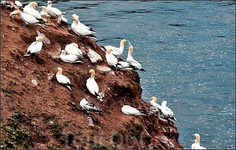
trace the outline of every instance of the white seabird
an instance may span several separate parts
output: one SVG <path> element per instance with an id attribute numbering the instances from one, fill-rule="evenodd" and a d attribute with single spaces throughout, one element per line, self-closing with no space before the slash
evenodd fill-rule
<path id="1" fill-rule="evenodd" d="M 133 46 L 130 44 L 128 53 L 127 60 L 126 60 L 134 70 L 139 70 L 147 72 L 142 68 L 142 67 L 140 63 L 133 59 L 132 52 L 133 54 Z"/>
<path id="2" fill-rule="evenodd" d="M 85 99 L 87 98 L 83 98 L 80 102 L 80 106 L 87 112 L 96 112 L 102 115 L 103 115 L 103 112 L 93 103 L 87 100 Z"/>
<path id="3" fill-rule="evenodd" d="M 81 50 L 78 48 L 78 44 L 74 43 L 70 43 L 72 44 L 67 44 L 65 47 L 65 51 L 69 54 L 73 54 L 80 58 L 83 58 L 83 54 Z"/>
<path id="4" fill-rule="evenodd" d="M 15 3 L 18 7 L 22 7 L 23 6 L 21 2 L 19 1 L 15 1 Z"/>
<path id="5" fill-rule="evenodd" d="M 43 37 L 42 36 L 38 36 L 37 38 L 36 36 L 36 41 L 32 43 L 31 44 L 28 48 L 26 54 L 25 52 L 24 56 L 30 56 L 32 54 L 36 54 L 36 55 L 40 53 L 40 52 L 42 48 L 43 44 L 42 40 L 43 42 Z"/>
<path id="6" fill-rule="evenodd" d="M 28 14 L 34 17 L 39 20 L 44 22 L 42 19 L 41 15 L 40 14 L 36 9 L 35 11 L 35 7 L 36 7 L 39 5 L 35 2 L 31 2 L 23 8 L 23 12 Z"/>
<path id="7" fill-rule="evenodd" d="M 155 109 L 159 111 L 160 113 L 161 109 L 161 106 L 160 105 L 156 103 L 157 99 L 157 98 L 153 96 L 152 98 L 151 96 L 151 99 L 150 104 L 155 107 Z"/>
<path id="8" fill-rule="evenodd" d="M 91 73 L 90 79 L 89 77 L 86 82 L 86 86 L 90 93 L 97 97 L 98 100 L 103 101 L 102 98 L 101 93 L 99 93 L 99 87 L 97 83 L 94 78 L 95 76 L 95 72 L 92 68 L 91 70 L 90 68 L 89 73 Z"/>
<path id="9" fill-rule="evenodd" d="M 79 16 L 75 14 L 73 14 L 72 16 L 72 20 L 75 16 L 75 18 L 78 18 L 78 25 L 91 31 L 95 32 L 93 29 L 85 25 L 79 21 Z"/>
<path id="10" fill-rule="evenodd" d="M 90 30 L 82 25 L 80 24 L 79 20 L 79 16 L 73 14 L 72 17 L 73 21 L 71 25 L 71 29 L 78 35 L 81 35 L 88 36 L 96 38 L 96 36 L 92 34 L 96 33 L 95 32 Z"/>
<path id="11" fill-rule="evenodd" d="M 200 143 L 200 135 L 196 133 L 197 134 L 193 134 L 193 137 L 194 135 L 196 139 L 194 140 L 190 140 L 194 142 L 191 146 L 191 149 L 206 149 L 206 148 L 201 146 Z"/>
<path id="12" fill-rule="evenodd" d="M 52 18 L 56 18 L 60 16 L 62 16 L 63 12 L 58 9 L 54 7 L 52 7 L 52 1 L 49 1 L 47 2 L 48 4 L 46 8 L 48 15 L 52 17 Z"/>
<path id="13" fill-rule="evenodd" d="M 48 15 L 46 6 L 42 6 L 41 9 L 42 7 L 42 11 L 40 13 L 41 16 L 50 17 L 50 15 Z"/>
<path id="14" fill-rule="evenodd" d="M 128 105 L 124 105 L 121 109 L 122 113 L 128 115 L 132 115 L 136 116 L 143 115 L 147 115 L 143 113 L 142 113 L 138 110 L 135 108 Z"/>
<path id="15" fill-rule="evenodd" d="M 65 86 L 70 90 L 72 91 L 72 87 L 73 87 L 75 86 L 71 85 L 70 79 L 64 75 L 62 73 L 62 68 L 58 67 L 53 69 L 59 70 L 58 71 L 56 75 L 56 78 L 58 82 L 59 83 L 64 86 Z"/>
<path id="16" fill-rule="evenodd" d="M 10 17 L 14 15 L 19 15 L 21 19 L 25 22 L 26 25 L 31 24 L 36 24 L 43 23 L 34 17 L 26 13 L 19 11 L 21 10 L 16 10 L 12 12 L 9 16 Z"/>
<path id="17" fill-rule="evenodd" d="M 165 105 L 167 105 L 167 101 L 163 101 L 161 107 L 161 113 L 163 114 L 164 118 L 175 120 L 176 120 L 176 117 L 175 119 L 174 114 L 172 110 Z"/>
<path id="18" fill-rule="evenodd" d="M 106 58 L 106 60 L 109 66 L 114 66 L 115 68 L 118 61 L 118 59 L 111 53 L 112 49 L 110 48 L 108 48 L 105 56 Z"/>
<path id="19" fill-rule="evenodd" d="M 82 63 L 82 60 L 81 62 L 80 57 L 79 59 L 76 55 L 72 54 L 66 54 L 66 51 L 65 50 L 61 50 L 61 53 L 59 57 L 60 57 L 60 58 L 63 62 L 74 63 Z"/>
<path id="20" fill-rule="evenodd" d="M 134 69 L 130 66 L 128 62 L 122 61 L 118 61 L 116 65 L 116 68 L 122 70 L 132 70 Z"/>
<path id="21" fill-rule="evenodd" d="M 124 46 L 127 41 L 126 39 L 122 39 L 120 42 L 120 47 L 111 46 L 111 45 L 104 46 L 104 47 L 107 51 L 108 48 L 111 48 L 112 49 L 111 53 L 117 57 L 121 57 L 119 56 L 123 53 L 124 47 Z"/>

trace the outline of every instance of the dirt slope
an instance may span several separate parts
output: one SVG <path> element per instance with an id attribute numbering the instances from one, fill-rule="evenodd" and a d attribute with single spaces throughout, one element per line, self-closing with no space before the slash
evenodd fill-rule
<path id="1" fill-rule="evenodd" d="M 64 25 L 58 25 L 56 21 L 52 19 L 47 19 L 48 23 L 46 26 L 30 25 L 26 27 L 22 27 L 23 21 L 17 16 L 10 18 L 9 15 L 13 10 L 7 9 L 1 5 L 1 111 L 1 148 L 11 147 L 24 148 L 82 148 L 86 149 L 93 148 L 146 149 L 162 148 L 160 149 L 178 148 L 182 149 L 183 147 L 178 141 L 179 134 L 176 125 L 172 122 L 168 123 L 165 119 L 158 118 L 156 114 L 150 114 L 150 104 L 141 99 L 142 90 L 140 84 L 140 80 L 138 72 L 133 71 L 115 70 L 108 72 L 98 70 L 96 66 L 107 66 L 105 59 L 105 54 L 100 48 L 95 41 L 83 36 L 77 36 Z M 75 64 L 65 63 L 57 59 L 53 59 L 52 56 L 56 56 L 59 50 L 62 49 L 71 42 L 77 43 L 81 49 L 86 52 L 90 49 L 94 50 L 101 56 L 103 60 L 92 64 L 88 57 L 85 57 L 82 64 Z M 32 56 L 27 57 L 23 56 L 31 43 L 34 42 L 37 35 L 37 30 L 45 35 L 50 40 L 50 44 L 44 43 L 43 48 L 39 55 L 44 61 L 38 61 Z M 95 69 L 96 73 L 95 79 L 104 95 L 103 102 L 99 102 L 95 97 L 88 92 L 85 85 L 86 81 L 90 74 L 88 73 L 89 69 Z M 90 115 L 85 114 L 81 109 L 79 105 L 80 99 L 89 96 L 89 100 L 94 103 L 104 112 L 104 116 L 94 113 Z M 55 77 L 56 71 L 52 68 L 61 67 L 63 70 L 63 74 L 70 78 L 72 84 L 75 86 L 72 92 L 65 87 L 57 83 Z M 124 104 L 128 104 L 150 115 L 136 117 L 123 115 L 120 110 Z M 36 80 L 37 85 L 33 84 L 31 80 Z M 93 117 L 98 120 L 90 122 Z"/>

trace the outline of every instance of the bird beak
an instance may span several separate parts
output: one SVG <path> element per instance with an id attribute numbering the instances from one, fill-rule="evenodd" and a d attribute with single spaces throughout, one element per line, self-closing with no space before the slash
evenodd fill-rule
<path id="1" fill-rule="evenodd" d="M 53 68 L 55 70 L 59 70 L 57 68 Z"/>
<path id="2" fill-rule="evenodd" d="M 195 140 L 190 140 L 191 142 L 195 142 Z"/>

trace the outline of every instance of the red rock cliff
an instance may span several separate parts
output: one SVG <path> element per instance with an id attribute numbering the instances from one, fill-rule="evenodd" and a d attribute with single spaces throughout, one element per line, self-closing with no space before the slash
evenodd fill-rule
<path id="1" fill-rule="evenodd" d="M 36 25 L 30 25 L 27 27 L 22 27 L 23 21 L 17 16 L 10 18 L 9 15 L 13 9 L 7 9 L 1 5 L 1 110 L 1 148 L 13 147 L 22 148 L 82 148 L 87 149 L 91 148 L 128 149 L 183 149 L 183 147 L 178 141 L 179 134 L 176 126 L 174 122 L 169 123 L 164 119 L 158 118 L 156 114 L 135 117 L 122 114 L 120 110 L 124 104 L 129 104 L 144 112 L 149 113 L 150 104 L 141 99 L 142 90 L 140 84 L 140 79 L 138 73 L 133 71 L 115 70 L 108 72 L 101 71 L 97 69 L 98 65 L 103 66 L 107 66 L 105 59 L 105 54 L 100 48 L 95 41 L 83 36 L 80 37 L 71 32 L 66 26 L 58 25 L 55 20 L 48 19 L 48 24 L 43 27 Z M 75 64 L 65 63 L 51 57 L 59 52 L 57 51 L 62 49 L 71 42 L 77 43 L 81 49 L 87 52 L 90 48 L 95 51 L 101 56 L 103 60 L 93 64 L 87 57 L 83 59 L 83 64 Z M 44 61 L 44 63 L 37 61 L 33 56 L 27 57 L 23 56 L 26 51 L 28 46 L 34 41 L 37 34 L 37 30 L 45 35 L 50 40 L 50 44 L 44 43 L 43 48 L 39 55 Z M 85 85 L 86 81 L 90 74 L 88 73 L 89 69 L 95 69 L 96 73 L 95 79 L 104 95 L 103 102 L 100 102 L 88 92 Z M 80 100 L 86 96 L 90 97 L 90 101 L 94 103 L 104 112 L 104 116 L 92 113 L 97 120 L 92 122 L 90 117 L 82 112 L 79 104 Z M 56 82 L 54 67 L 62 67 L 64 75 L 68 76 L 75 87 L 72 92 Z M 33 84 L 31 80 L 36 80 L 37 85 Z"/>

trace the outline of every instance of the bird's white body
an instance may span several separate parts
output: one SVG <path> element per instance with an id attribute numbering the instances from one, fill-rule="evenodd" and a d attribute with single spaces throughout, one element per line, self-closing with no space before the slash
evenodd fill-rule
<path id="1" fill-rule="evenodd" d="M 206 148 L 200 145 L 200 135 L 196 133 L 197 134 L 193 134 L 193 137 L 194 135 L 196 139 L 195 140 L 191 140 L 195 142 L 191 145 L 191 149 L 206 149 Z"/>
<path id="2" fill-rule="evenodd" d="M 111 49 L 111 53 L 117 57 L 121 57 L 120 56 L 123 52 L 124 48 L 124 44 L 128 41 L 125 39 L 124 39 L 120 41 L 120 47 L 111 46 L 111 45 L 104 46 L 106 50 L 109 49 Z"/>
<path id="3" fill-rule="evenodd" d="M 76 25 L 74 21 L 73 22 L 71 25 L 71 28 L 76 34 L 81 35 L 85 35 L 83 36 L 94 34 L 95 32 L 89 30 L 83 27 Z"/>
<path id="4" fill-rule="evenodd" d="M 155 106 L 155 109 L 160 110 L 161 110 L 161 106 L 157 103 L 156 102 L 156 97 L 152 97 L 150 103 L 154 108 Z"/>
<path id="5" fill-rule="evenodd" d="M 108 48 L 105 56 L 106 58 L 106 60 L 109 66 L 116 66 L 116 65 L 118 61 L 118 59 L 111 53 L 111 49 L 109 48 Z"/>
<path id="6" fill-rule="evenodd" d="M 24 56 L 30 56 L 32 54 L 36 54 L 40 53 L 40 52 L 42 48 L 43 44 L 42 40 L 43 42 L 43 38 L 40 36 L 39 35 L 36 39 L 36 41 L 32 43 L 31 44 L 28 48 L 27 51 Z"/>
<path id="7" fill-rule="evenodd" d="M 131 66 L 135 69 L 136 69 L 140 70 L 145 71 L 142 67 L 142 65 L 137 61 L 133 58 L 132 54 L 133 50 L 133 46 L 131 45 L 130 45 L 127 57 L 126 61 L 131 65 L 129 66 Z"/>
<path id="8" fill-rule="evenodd" d="M 131 67 L 128 62 L 122 61 L 118 61 L 116 65 L 117 70 L 118 69 L 125 70 L 133 70 Z"/>
<path id="9" fill-rule="evenodd" d="M 21 2 L 19 1 L 15 1 L 15 3 L 18 7 L 22 7 L 23 6 Z"/>
<path id="10" fill-rule="evenodd" d="M 58 82 L 59 83 L 65 86 L 72 91 L 71 85 L 72 86 L 69 78 L 62 74 L 62 69 L 58 67 L 59 68 L 56 68 L 58 71 L 56 75 L 56 78 Z"/>
<path id="11" fill-rule="evenodd" d="M 41 22 L 34 17 L 26 13 L 20 11 L 20 10 L 16 10 L 14 11 L 10 14 L 10 18 L 12 15 L 19 15 L 21 19 L 25 22 L 26 25 L 31 24 L 35 24 Z"/>
<path id="12" fill-rule="evenodd" d="M 88 112 L 91 112 L 89 111 L 93 112 L 102 113 L 102 111 L 93 103 L 87 100 L 85 99 L 87 98 L 83 98 L 80 102 L 80 106 L 85 110 Z"/>
<path id="13" fill-rule="evenodd" d="M 67 55 L 65 50 L 62 50 L 60 55 L 60 59 L 64 62 L 71 63 L 82 63 L 81 59 L 80 61 L 79 59 L 76 55 L 72 54 L 69 54 Z"/>
<path id="14" fill-rule="evenodd" d="M 91 73 L 91 76 L 87 79 L 86 84 L 86 86 L 90 93 L 97 97 L 97 99 L 100 99 L 98 100 L 103 101 L 101 96 L 99 92 L 99 87 L 97 83 L 94 78 L 95 74 L 95 71 L 92 69 L 88 72 Z"/>
<path id="15" fill-rule="evenodd" d="M 48 1 L 47 9 L 46 9 L 49 16 L 53 17 L 54 18 L 58 18 L 56 17 L 62 16 L 63 13 L 58 9 L 54 7 L 52 7 L 52 2 L 50 1 Z"/>
<path id="16" fill-rule="evenodd" d="M 47 10 L 48 9 L 44 6 L 42 6 L 42 11 L 40 13 L 41 16 L 50 17 L 50 15 L 48 15 Z"/>
<path id="17" fill-rule="evenodd" d="M 196 143 L 194 143 L 191 145 L 191 149 L 206 149 L 206 148 L 202 146 L 198 143 L 194 142 Z"/>
<path id="18" fill-rule="evenodd" d="M 174 116 L 174 114 L 172 110 L 165 105 L 167 105 L 167 101 L 163 101 L 161 107 L 161 111 L 164 116 L 164 117 L 170 119 L 168 118 L 175 120 L 176 120 Z"/>
<path id="19" fill-rule="evenodd" d="M 133 116 L 145 115 L 145 114 L 140 112 L 140 111 L 135 108 L 128 105 L 124 105 L 121 109 L 122 113 L 128 115 L 135 115 Z"/>
<path id="20" fill-rule="evenodd" d="M 90 36 L 94 36 L 95 37 L 93 34 L 96 32 L 92 31 L 91 31 L 89 27 L 85 26 L 85 25 L 80 23 L 79 20 L 79 16 L 78 16 L 74 14 L 72 15 L 73 21 L 71 25 L 71 29 L 78 35 Z"/>
<path id="21" fill-rule="evenodd" d="M 40 14 L 36 9 L 35 11 L 33 4 L 32 6 L 30 2 L 28 5 L 27 5 L 23 8 L 23 12 L 28 14 L 36 18 L 37 19 L 42 19 L 41 15 Z"/>
<path id="22" fill-rule="evenodd" d="M 68 54 L 72 54 L 75 55 L 80 58 L 83 58 L 83 54 L 81 50 L 79 49 L 77 44 L 73 43 L 69 44 L 65 46 L 65 50 Z"/>

